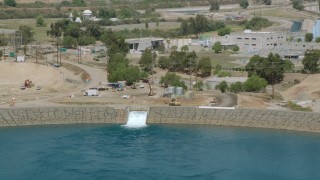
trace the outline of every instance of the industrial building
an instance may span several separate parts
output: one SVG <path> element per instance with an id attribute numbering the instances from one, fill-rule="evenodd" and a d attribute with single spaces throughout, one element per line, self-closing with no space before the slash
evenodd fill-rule
<path id="1" fill-rule="evenodd" d="M 140 53 L 144 51 L 145 49 L 150 48 L 155 50 L 156 49 L 165 42 L 163 38 L 159 38 L 151 37 L 149 38 L 144 38 L 128 39 L 124 40 L 129 44 L 130 52 L 131 53 Z"/>
<path id="2" fill-rule="evenodd" d="M 286 33 L 266 32 L 254 32 L 250 30 L 246 30 L 242 33 L 233 33 L 229 35 L 215 39 L 215 42 L 220 41 L 223 46 L 231 46 L 235 45 L 239 46 L 241 52 L 242 51 L 243 51 L 251 53 L 257 52 L 263 50 L 270 50 L 286 42 Z"/>

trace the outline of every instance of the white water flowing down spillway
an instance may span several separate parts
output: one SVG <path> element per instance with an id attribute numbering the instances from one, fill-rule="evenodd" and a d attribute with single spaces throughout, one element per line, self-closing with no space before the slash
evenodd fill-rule
<path id="1" fill-rule="evenodd" d="M 137 128 L 146 127 L 147 125 L 146 126 L 147 112 L 145 111 L 130 111 L 129 114 L 127 124 L 126 123 L 125 127 L 133 128 Z"/>

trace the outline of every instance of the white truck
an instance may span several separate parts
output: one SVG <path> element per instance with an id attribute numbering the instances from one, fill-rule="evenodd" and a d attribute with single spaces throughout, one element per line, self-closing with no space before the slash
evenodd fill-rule
<path id="1" fill-rule="evenodd" d="M 85 89 L 84 95 L 87 96 L 98 96 L 99 94 L 99 90 L 95 88 L 90 89 L 86 90 Z"/>

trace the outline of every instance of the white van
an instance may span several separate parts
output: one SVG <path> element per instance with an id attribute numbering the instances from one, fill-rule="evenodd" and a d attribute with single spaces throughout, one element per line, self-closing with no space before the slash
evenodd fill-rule
<path id="1" fill-rule="evenodd" d="M 85 91 L 84 95 L 87 96 L 98 96 L 99 94 L 99 90 L 97 89 L 89 89 Z"/>

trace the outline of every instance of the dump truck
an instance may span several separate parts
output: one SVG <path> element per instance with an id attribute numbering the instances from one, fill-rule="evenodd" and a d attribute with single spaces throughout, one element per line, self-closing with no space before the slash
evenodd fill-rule
<path id="1" fill-rule="evenodd" d="M 174 98 L 173 99 L 172 97 L 171 102 L 169 102 L 169 106 L 181 106 L 181 103 Z"/>

